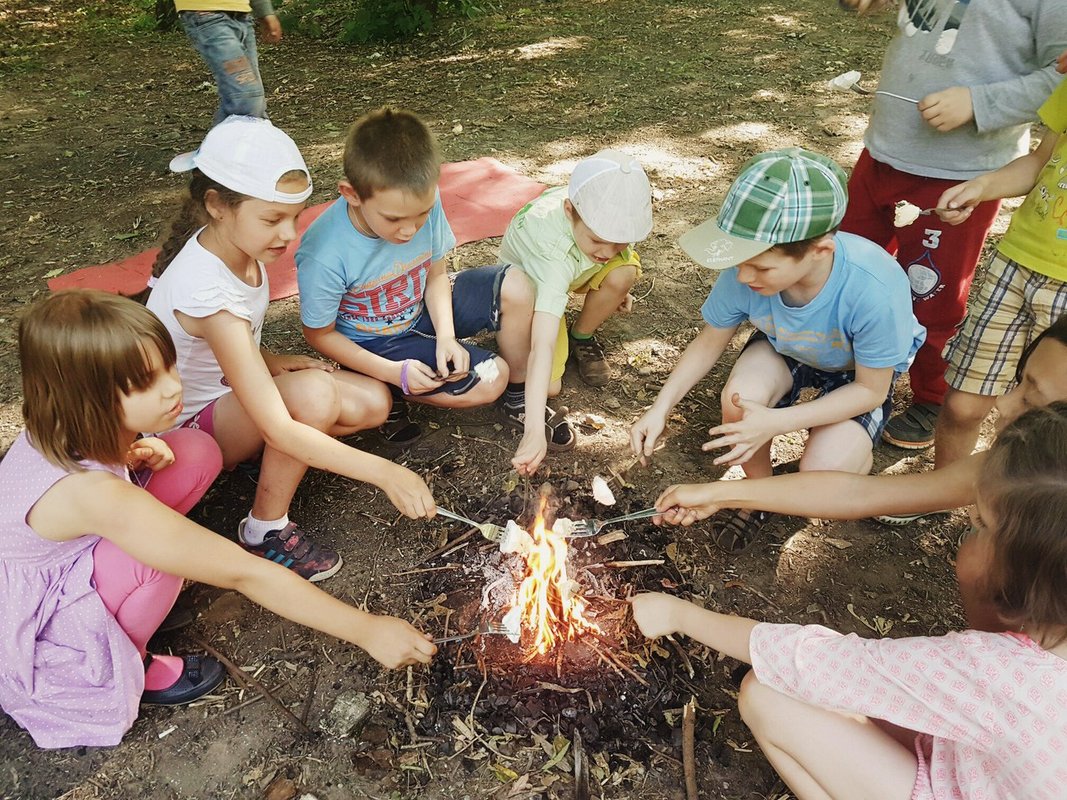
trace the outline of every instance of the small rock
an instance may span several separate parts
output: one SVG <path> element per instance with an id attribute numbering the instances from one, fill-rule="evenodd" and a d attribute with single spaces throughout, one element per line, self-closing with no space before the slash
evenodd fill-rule
<path id="1" fill-rule="evenodd" d="M 605 407 L 612 410 L 616 410 L 620 408 L 621 404 L 619 400 L 615 397 L 610 395 L 606 395 L 602 400 Z"/>
<path id="2" fill-rule="evenodd" d="M 365 693 L 349 691 L 339 695 L 327 717 L 320 725 L 323 731 L 329 735 L 341 738 L 358 735 L 361 731 L 372 710 L 372 703 L 370 699 Z"/>

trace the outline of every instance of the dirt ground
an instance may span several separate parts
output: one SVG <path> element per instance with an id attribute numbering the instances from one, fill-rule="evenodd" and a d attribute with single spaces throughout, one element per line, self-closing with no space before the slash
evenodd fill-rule
<path id="1" fill-rule="evenodd" d="M 866 110 L 864 97 L 825 89 L 829 77 L 858 68 L 872 86 L 893 25 L 889 16 L 859 19 L 829 0 L 557 1 L 505 0 L 502 9 L 401 46 L 335 47 L 293 36 L 260 52 L 272 119 L 299 142 L 318 184 L 312 202 L 333 196 L 344 128 L 361 112 L 388 102 L 409 107 L 429 121 L 450 161 L 490 155 L 546 183 L 562 183 L 575 160 L 611 144 L 637 153 L 655 184 L 656 232 L 641 248 L 646 269 L 633 315 L 609 321 L 603 333 L 617 377 L 605 391 L 589 391 L 568 374 L 562 400 L 575 414 L 593 412 L 607 419 L 604 428 L 582 427 L 578 451 L 549 459 L 539 480 L 580 482 L 630 464 L 626 434 L 700 324 L 698 311 L 714 276 L 686 259 L 674 240 L 710 213 L 740 163 L 757 151 L 801 144 L 851 165 L 860 150 Z M 572 797 L 571 760 L 522 731 L 497 735 L 474 728 L 447 725 L 435 736 L 417 737 L 404 724 L 426 675 L 383 672 L 360 651 L 273 617 L 232 594 L 196 586 L 187 599 L 201 615 L 193 628 L 163 641 L 180 652 L 199 635 L 251 671 L 316 730 L 343 692 L 364 691 L 375 703 L 370 725 L 358 739 L 296 733 L 265 701 L 236 708 L 254 696 L 231 683 L 192 709 L 147 709 L 118 748 L 41 752 L 7 717 L 0 718 L 0 796 L 7 798 L 287 798 L 306 791 L 318 798 Z M 165 170 L 171 155 L 195 146 L 209 123 L 216 101 L 207 75 L 181 31 L 163 35 L 136 27 L 134 4 L 7 1 L 0 6 L 0 404 L 0 449 L 6 449 L 20 428 L 20 394 L 13 328 L 21 309 L 45 291 L 45 277 L 135 253 L 159 241 L 183 183 Z M 692 594 L 710 606 L 777 621 L 816 622 L 867 635 L 937 634 L 962 625 L 951 561 L 966 519 L 956 512 L 895 530 L 867 521 L 845 523 L 783 518 L 742 557 L 724 558 L 698 529 L 671 532 L 663 555 L 684 575 Z M 417 572 L 427 554 L 462 529 L 439 522 L 415 525 L 398 517 L 380 491 L 314 473 L 301 486 L 292 514 L 344 554 L 347 566 L 326 588 L 346 600 L 410 618 L 428 619 Z M 466 415 L 419 412 L 433 433 L 398 458 L 431 478 L 438 498 L 477 517 L 508 491 L 509 457 L 517 441 L 487 410 Z M 737 716 L 726 664 L 710 657 L 704 679 L 722 695 L 719 706 L 699 709 L 702 798 L 789 798 Z M 667 446 L 650 468 L 627 471 L 632 502 L 650 501 L 668 483 L 720 476 L 700 449 L 706 429 L 718 421 L 718 392 L 733 360 L 729 354 L 677 409 Z M 594 757 L 594 797 L 683 797 L 677 740 L 650 732 L 643 758 L 602 752 Z M 224 476 L 195 515 L 217 531 L 232 532 L 252 496 L 248 476 Z M 264 337 L 274 349 L 302 350 L 295 299 L 272 305 Z M 881 447 L 875 469 L 929 469 L 926 458 Z M 493 262 L 497 241 L 462 246 L 455 255 L 455 268 Z M 779 463 L 794 460 L 801 439 L 792 436 L 775 451 Z M 378 452 L 382 446 L 370 436 L 360 444 Z"/>

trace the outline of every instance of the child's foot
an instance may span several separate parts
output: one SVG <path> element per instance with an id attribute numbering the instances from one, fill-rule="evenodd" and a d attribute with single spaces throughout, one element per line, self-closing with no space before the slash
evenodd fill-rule
<path id="1" fill-rule="evenodd" d="M 210 656 L 188 655 L 180 657 L 154 656 L 150 654 L 145 657 L 146 686 L 141 698 L 141 703 L 156 705 L 180 705 L 192 702 L 206 695 L 216 688 L 225 678 L 225 669 L 220 662 Z M 151 688 L 154 682 L 163 683 L 164 688 Z"/>
<path id="2" fill-rule="evenodd" d="M 547 447 L 549 451 L 560 452 L 572 450 L 576 443 L 576 435 L 566 419 L 567 408 L 555 411 L 547 406 L 545 410 Z M 525 405 L 524 401 L 514 403 L 506 401 L 500 404 L 506 423 L 520 431 L 525 429 Z"/>
<path id="3" fill-rule="evenodd" d="M 940 411 L 940 406 L 923 403 L 917 403 L 910 406 L 902 413 L 890 419 L 882 433 L 883 440 L 900 448 L 914 450 L 926 448 L 934 444 L 936 422 Z"/>
<path id="4" fill-rule="evenodd" d="M 605 357 L 604 350 L 594 335 L 586 339 L 576 338 L 571 334 L 569 344 L 570 350 L 576 360 L 580 377 L 587 385 L 598 387 L 608 384 L 611 378 L 611 369 Z"/>
<path id="5" fill-rule="evenodd" d="M 238 542 L 248 551 L 279 564 L 312 582 L 323 581 L 337 573 L 343 563 L 339 553 L 312 542 L 302 530 L 294 523 L 288 523 L 282 530 L 271 530 L 260 544 L 248 544 L 243 536 L 247 518 L 240 522 L 238 530 Z"/>
<path id="6" fill-rule="evenodd" d="M 383 440 L 389 444 L 399 446 L 408 446 L 419 440 L 423 434 L 421 427 L 409 418 L 409 407 L 406 401 L 401 398 L 394 398 L 393 404 L 386 421 L 378 430 Z"/>
<path id="7" fill-rule="evenodd" d="M 773 515 L 769 512 L 755 510 L 733 509 L 723 509 L 710 518 L 710 532 L 714 542 L 721 550 L 729 554 L 740 554 L 751 545 L 764 525 Z"/>

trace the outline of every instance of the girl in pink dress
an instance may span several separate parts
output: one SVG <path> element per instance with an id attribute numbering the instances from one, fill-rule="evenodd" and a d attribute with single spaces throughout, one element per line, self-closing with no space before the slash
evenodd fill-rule
<path id="1" fill-rule="evenodd" d="M 1067 402 L 1029 411 L 1001 432 L 981 468 L 973 514 L 974 533 L 987 556 L 984 590 L 1010 632 L 964 631 L 943 636 L 872 640 L 838 633 L 821 626 L 769 624 L 713 612 L 665 594 L 644 594 L 633 598 L 634 617 L 646 637 L 683 633 L 754 667 L 742 684 L 738 708 L 767 757 L 798 798 L 850 798 L 997 800 L 1058 800 L 1067 785 L 1067 538 Z"/>
<path id="2" fill-rule="evenodd" d="M 387 667 L 429 661 L 436 648 L 426 637 L 401 619 L 367 614 L 328 595 L 286 568 L 257 556 L 184 518 L 222 468 L 219 447 L 203 430 L 179 429 L 158 438 L 138 438 L 138 432 L 171 429 L 182 408 L 182 389 L 175 370 L 175 349 L 165 327 L 143 305 L 103 292 L 72 290 L 46 297 L 26 314 L 18 327 L 26 426 L 0 464 L 0 538 L 0 608 L 0 706 L 44 748 L 117 744 L 136 719 L 139 703 L 187 704 L 213 689 L 224 677 L 222 666 L 205 656 L 148 656 L 145 645 L 171 607 L 185 578 L 239 591 L 274 612 L 358 645 Z"/>

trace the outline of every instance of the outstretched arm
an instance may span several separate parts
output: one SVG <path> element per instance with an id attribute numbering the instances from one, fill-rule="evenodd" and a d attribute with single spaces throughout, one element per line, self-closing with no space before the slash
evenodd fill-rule
<path id="1" fill-rule="evenodd" d="M 424 481 L 413 472 L 392 462 L 349 446 L 310 426 L 294 420 L 286 406 L 254 340 L 248 322 L 227 312 L 218 312 L 205 318 L 193 318 L 179 312 L 179 321 L 190 334 L 207 340 L 223 372 L 242 406 L 270 446 L 312 467 L 323 469 L 380 487 L 399 510 L 410 518 L 431 517 L 435 514 L 434 500 Z"/>
<path id="2" fill-rule="evenodd" d="M 676 405 L 711 368 L 717 361 L 737 329 L 737 325 L 721 328 L 706 324 L 686 349 L 650 408 L 631 428 L 631 446 L 633 451 L 641 460 L 641 464 L 647 464 L 666 425 L 668 416 Z"/>
<path id="3" fill-rule="evenodd" d="M 547 441 L 544 420 L 551 374 L 552 360 L 560 325 L 560 317 L 544 311 L 535 311 L 532 323 L 530 353 L 528 357 L 525 390 L 525 417 L 524 432 L 512 461 L 514 469 L 522 475 L 532 475 L 538 468 L 547 453 Z"/>
<path id="4" fill-rule="evenodd" d="M 974 504 L 975 484 L 986 455 L 979 453 L 932 472 L 894 475 L 859 475 L 841 472 L 805 472 L 760 479 L 733 480 L 671 486 L 660 495 L 655 504 L 664 513 L 656 521 L 688 526 L 709 517 L 721 508 L 740 508 L 828 519 L 859 519 L 877 515 L 933 512 Z"/>
<path id="5" fill-rule="evenodd" d="M 759 623 L 755 620 L 709 611 L 683 599 L 660 593 L 647 593 L 634 596 L 631 600 L 635 621 L 644 635 L 650 639 L 677 633 L 688 636 L 726 655 L 746 663 L 751 663 L 749 644 L 752 629 Z"/>
<path id="6" fill-rule="evenodd" d="M 59 541 L 72 539 L 94 530 L 144 565 L 181 577 L 240 592 L 251 600 L 288 619 L 358 645 L 385 666 L 393 668 L 417 662 L 428 663 L 436 649 L 427 637 L 402 620 L 371 614 L 345 604 L 294 573 L 270 561 L 248 553 L 233 542 L 199 526 L 165 506 L 143 490 L 101 470 L 73 474 L 59 481 L 43 496 L 29 516 L 28 522 L 40 536 Z"/>

